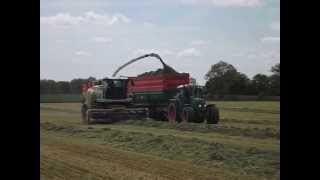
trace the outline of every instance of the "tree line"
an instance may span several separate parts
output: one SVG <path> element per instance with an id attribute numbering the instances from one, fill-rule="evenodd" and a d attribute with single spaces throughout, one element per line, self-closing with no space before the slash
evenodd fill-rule
<path id="1" fill-rule="evenodd" d="M 205 78 L 207 80 L 205 85 L 209 95 L 216 95 L 220 96 L 229 95 L 246 95 L 269 96 L 280 96 L 280 63 L 277 64 L 271 67 L 270 71 L 273 73 L 269 76 L 264 74 L 257 74 L 250 79 L 244 74 L 240 72 L 232 65 L 223 61 L 221 61 L 211 66 L 210 70 L 206 73 Z"/>
<path id="2" fill-rule="evenodd" d="M 40 94 L 80 94 L 82 87 L 81 89 L 82 84 L 87 82 L 89 81 L 96 80 L 96 78 L 92 77 L 90 77 L 86 79 L 77 78 L 70 81 L 60 81 L 48 80 L 46 79 L 40 80 Z"/>
<path id="3" fill-rule="evenodd" d="M 280 63 L 273 66 L 270 70 L 272 73 L 272 75 L 268 76 L 264 74 L 256 74 L 251 80 L 244 73 L 238 72 L 236 68 L 232 65 L 226 62 L 221 61 L 211 66 L 211 67 L 205 76 L 206 82 L 205 86 L 209 95 L 216 95 L 220 96 L 229 95 L 247 95 L 270 96 L 280 96 Z M 40 80 L 40 94 L 77 94 L 81 93 L 81 85 L 86 82 L 97 79 L 93 77 L 90 77 L 86 79 L 77 78 L 70 81 L 57 81 L 44 79 Z M 196 84 L 195 79 L 192 79 L 192 84 Z"/>

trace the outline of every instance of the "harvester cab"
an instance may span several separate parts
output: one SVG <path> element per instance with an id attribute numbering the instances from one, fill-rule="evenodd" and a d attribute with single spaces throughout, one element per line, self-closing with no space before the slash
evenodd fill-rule
<path id="1" fill-rule="evenodd" d="M 129 80 L 121 79 L 104 79 L 103 81 L 104 85 L 103 98 L 106 99 L 116 100 L 121 99 L 126 99 L 127 91 L 127 81 Z"/>

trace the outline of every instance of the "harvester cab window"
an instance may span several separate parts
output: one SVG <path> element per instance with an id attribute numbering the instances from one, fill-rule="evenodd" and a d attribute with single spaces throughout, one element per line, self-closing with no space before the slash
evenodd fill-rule
<path id="1" fill-rule="evenodd" d="M 118 80 L 114 80 L 116 81 L 113 81 L 114 87 L 118 88 L 122 87 L 122 83 L 123 85 L 122 81 Z"/>
<path id="2" fill-rule="evenodd" d="M 126 91 L 125 80 L 109 80 L 107 83 L 107 87 L 105 97 L 109 99 L 122 99 L 126 98 Z"/>

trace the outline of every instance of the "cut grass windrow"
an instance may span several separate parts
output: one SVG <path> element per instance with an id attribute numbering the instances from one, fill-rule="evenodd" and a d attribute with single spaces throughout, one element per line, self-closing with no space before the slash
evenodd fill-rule
<path id="1" fill-rule="evenodd" d="M 273 110 L 257 109 L 250 108 L 236 107 L 222 107 L 218 109 L 225 110 L 236 111 L 243 112 L 247 112 L 262 113 L 280 114 L 280 110 Z"/>
<path id="2" fill-rule="evenodd" d="M 138 153 L 116 149 L 107 145 L 101 145 L 94 143 L 85 141 L 71 137 L 64 137 L 57 135 L 53 135 L 42 133 L 41 140 L 43 142 L 41 145 L 41 175 L 49 179 L 108 179 L 147 180 L 178 179 L 195 180 L 199 179 L 208 180 L 231 179 L 236 179 L 240 180 L 245 179 L 263 179 L 255 176 L 242 175 L 220 168 L 210 169 L 193 165 L 187 162 L 169 160 L 154 156 L 145 155 Z"/>
<path id="3" fill-rule="evenodd" d="M 125 131 L 104 127 L 106 128 L 102 128 L 88 127 L 88 128 L 72 126 L 62 126 L 49 123 L 41 123 L 41 129 L 47 132 L 63 135 L 67 137 L 70 136 L 83 139 L 100 144 L 111 144 L 112 146 L 126 150 L 158 156 L 163 158 L 181 161 L 186 161 L 196 165 L 205 166 L 209 168 L 223 168 L 231 170 L 242 175 L 257 175 L 270 178 L 275 176 L 279 170 L 279 153 L 275 151 L 267 151 L 260 148 L 237 146 L 230 144 L 223 144 L 219 142 L 211 141 L 207 141 L 197 138 L 186 138 L 170 135 L 159 135 L 148 132 L 135 132 Z"/>
<path id="4" fill-rule="evenodd" d="M 129 120 L 125 121 L 122 121 L 115 124 L 123 124 L 140 126 L 149 127 L 154 127 L 166 129 L 174 129 L 182 131 L 187 131 L 205 133 L 213 133 L 211 132 L 217 133 L 224 134 L 232 136 L 243 136 L 262 139 L 260 138 L 273 138 L 280 139 L 280 131 L 277 129 L 272 128 L 268 127 L 264 128 L 241 127 L 237 127 L 229 125 L 214 125 L 194 123 L 180 124 L 182 123 L 176 124 L 170 124 L 166 122 L 150 120 Z"/>
<path id="5" fill-rule="evenodd" d="M 280 139 L 280 130 L 269 127 L 262 128 L 250 127 L 239 127 L 228 125 L 210 125 L 202 123 L 196 123 L 178 124 L 172 125 L 167 122 L 150 120 L 129 120 L 125 121 L 121 121 L 117 123 L 123 124 L 134 125 L 148 127 L 156 127 L 166 129 L 174 129 L 182 131 L 188 131 L 206 133 L 212 132 L 230 135 L 231 136 L 243 136 L 257 138 L 273 138 Z M 65 109 L 49 107 L 41 107 L 42 110 L 55 111 L 60 112 L 71 113 L 75 113 L 79 114 L 79 111 L 71 109 Z"/>

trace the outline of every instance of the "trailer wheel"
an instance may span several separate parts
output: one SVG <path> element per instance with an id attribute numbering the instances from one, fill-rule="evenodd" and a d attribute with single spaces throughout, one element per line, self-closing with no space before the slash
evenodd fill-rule
<path id="1" fill-rule="evenodd" d="M 208 106 L 206 112 L 206 118 L 207 124 L 217 124 L 219 121 L 219 111 L 217 107 L 212 106 Z"/>
<path id="2" fill-rule="evenodd" d="M 182 123 L 193 122 L 194 120 L 194 112 L 193 108 L 189 107 L 184 107 L 186 108 L 183 108 L 181 115 L 181 121 Z"/>
<path id="3" fill-rule="evenodd" d="M 170 123 L 176 123 L 177 121 L 177 109 L 175 103 L 170 103 L 168 106 L 168 110 L 167 114 L 168 120 Z"/>
<path id="4" fill-rule="evenodd" d="M 86 104 L 83 104 L 81 107 L 82 122 L 83 124 L 87 124 L 87 109 L 88 109 Z"/>

